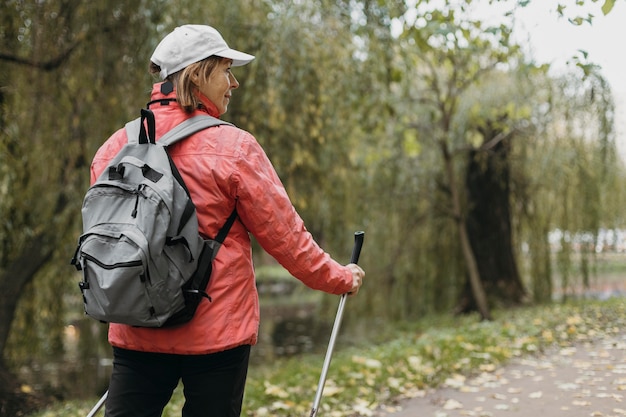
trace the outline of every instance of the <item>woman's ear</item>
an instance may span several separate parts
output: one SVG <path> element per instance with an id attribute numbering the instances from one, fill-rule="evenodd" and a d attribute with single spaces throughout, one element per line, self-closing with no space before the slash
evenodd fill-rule
<path id="1" fill-rule="evenodd" d="M 194 70 L 190 76 L 191 81 L 197 86 L 199 86 L 201 82 L 200 81 L 200 75 L 198 70 Z"/>

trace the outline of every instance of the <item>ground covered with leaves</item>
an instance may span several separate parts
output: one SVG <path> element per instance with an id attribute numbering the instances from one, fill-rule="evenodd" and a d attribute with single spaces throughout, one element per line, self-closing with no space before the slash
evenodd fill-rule
<path id="1" fill-rule="evenodd" d="M 469 375 L 494 370 L 514 358 L 532 356 L 554 346 L 565 347 L 619 333 L 626 320 L 626 306 L 623 299 L 614 298 L 606 301 L 585 301 L 496 312 L 494 322 L 481 322 L 474 316 L 459 318 L 439 317 L 420 322 L 399 324 L 393 336 L 387 340 L 336 349 L 327 378 L 319 414 L 330 417 L 359 416 L 372 416 L 380 406 L 393 404 L 426 388 L 439 386 L 453 375 Z M 277 361 L 269 365 L 251 367 L 242 416 L 255 417 L 271 416 L 280 417 L 308 415 L 311 410 L 323 361 L 323 355 L 308 355 L 286 360 Z M 98 399 L 89 401 L 61 403 L 30 417 L 84 417 Z M 177 391 L 164 413 L 165 417 L 180 416 L 183 400 L 181 393 Z"/>
<path id="2" fill-rule="evenodd" d="M 592 339 L 570 346 L 554 346 L 540 354 L 512 359 L 506 366 L 499 367 L 494 371 L 484 371 L 469 377 L 459 374 L 447 379 L 441 387 L 420 391 L 415 397 L 402 402 L 399 406 L 384 406 L 376 416 L 399 417 L 433 416 L 440 417 L 488 417 L 513 415 L 552 417 L 573 416 L 608 417 L 625 416 L 624 397 L 626 386 L 626 333 L 610 334 L 603 333 Z"/>

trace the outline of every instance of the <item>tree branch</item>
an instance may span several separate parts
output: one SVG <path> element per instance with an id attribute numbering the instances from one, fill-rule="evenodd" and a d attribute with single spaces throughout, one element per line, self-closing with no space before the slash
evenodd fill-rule
<path id="1" fill-rule="evenodd" d="M 54 70 L 63 64 L 69 57 L 79 44 L 79 42 L 76 42 L 64 52 L 53 58 L 46 61 L 40 61 L 29 59 L 6 53 L 0 52 L 0 60 L 11 62 L 21 65 L 27 66 L 40 69 L 44 71 L 50 71 Z"/>

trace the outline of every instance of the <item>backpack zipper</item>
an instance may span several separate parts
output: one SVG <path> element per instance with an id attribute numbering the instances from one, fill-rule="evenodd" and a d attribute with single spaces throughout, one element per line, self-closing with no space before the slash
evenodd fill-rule
<path id="1" fill-rule="evenodd" d="M 142 191 L 144 187 L 144 184 L 139 184 L 136 190 L 131 191 L 135 196 L 135 205 L 133 210 L 131 213 L 132 218 L 136 218 L 138 210 L 139 197 L 145 197 L 145 196 Z"/>
<path id="2" fill-rule="evenodd" d="M 110 270 L 118 268 L 143 266 L 143 264 L 141 260 L 130 261 L 126 262 L 122 262 L 116 263 L 112 265 L 105 264 L 101 262 L 97 259 L 90 255 L 83 252 L 82 255 L 84 258 L 94 263 L 100 267 L 104 269 Z"/>

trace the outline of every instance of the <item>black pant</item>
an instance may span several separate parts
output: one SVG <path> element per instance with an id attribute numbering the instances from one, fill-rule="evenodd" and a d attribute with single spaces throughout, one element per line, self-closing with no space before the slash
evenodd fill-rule
<path id="1" fill-rule="evenodd" d="M 182 412 L 183 417 L 240 417 L 251 346 L 247 345 L 222 352 L 205 355 L 180 355 L 142 352 L 113 348 L 114 358 L 113 368 L 106 405 L 105 417 L 160 417 L 180 379 L 184 386 L 185 403 Z"/>

